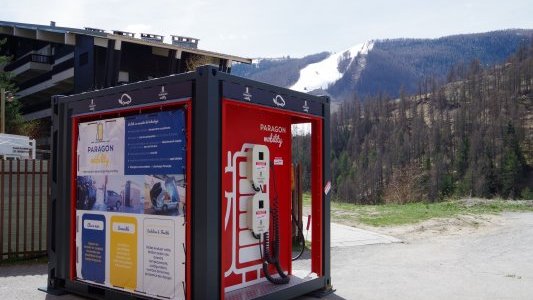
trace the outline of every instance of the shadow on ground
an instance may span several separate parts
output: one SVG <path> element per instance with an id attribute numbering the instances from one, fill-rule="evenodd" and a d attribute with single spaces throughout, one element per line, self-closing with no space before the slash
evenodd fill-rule
<path id="1" fill-rule="evenodd" d="M 20 265 L 0 265 L 0 277 L 28 276 L 37 275 L 47 275 L 47 264 L 22 264 Z"/>
<path id="2" fill-rule="evenodd" d="M 315 299 L 328 300 L 347 300 L 347 299 L 335 294 L 335 293 L 320 297 L 320 295 L 315 295 L 312 293 L 305 296 L 296 298 L 294 299 L 298 300 L 311 300 Z"/>
<path id="3" fill-rule="evenodd" d="M 330 295 L 325 298 L 322 299 L 337 300 L 346 300 L 346 298 L 341 297 L 335 294 L 332 294 Z"/>

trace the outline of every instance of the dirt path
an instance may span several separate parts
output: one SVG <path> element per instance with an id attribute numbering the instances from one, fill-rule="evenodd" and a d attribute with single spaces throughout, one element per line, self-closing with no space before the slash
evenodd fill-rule
<path id="1" fill-rule="evenodd" d="M 440 236 L 447 236 L 489 233 L 499 229 L 505 223 L 505 218 L 501 215 L 460 215 L 452 218 L 436 218 L 428 220 L 415 224 L 387 227 L 374 227 L 361 225 L 357 226 L 361 228 L 393 236 L 408 242 L 412 241 Z"/>

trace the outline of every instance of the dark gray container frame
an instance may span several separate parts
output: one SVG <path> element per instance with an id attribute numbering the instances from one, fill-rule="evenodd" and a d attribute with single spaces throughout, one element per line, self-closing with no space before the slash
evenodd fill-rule
<path id="1" fill-rule="evenodd" d="M 305 114 L 321 117 L 323 121 L 322 170 L 322 187 L 330 180 L 330 130 L 330 113 L 329 98 L 313 96 L 219 72 L 214 66 L 202 66 L 195 72 L 175 75 L 66 97 L 57 95 L 52 98 L 52 167 L 51 182 L 52 194 L 48 215 L 48 251 L 49 257 L 47 290 L 52 293 L 70 292 L 98 299 L 151 299 L 140 295 L 103 287 L 69 279 L 70 265 L 71 159 L 72 116 L 124 110 L 128 108 L 182 101 L 187 98 L 192 98 L 192 154 L 191 221 L 191 292 L 191 299 L 219 299 L 221 288 L 221 259 L 220 255 L 221 223 L 221 106 L 223 97 Z M 331 291 L 330 256 L 330 194 L 323 194 L 323 227 L 323 276 L 264 296 L 258 299 L 288 299 L 316 291 Z M 123 92 L 134 95 L 131 105 L 125 107 L 116 101 Z M 272 96 L 281 95 L 288 101 L 282 108 L 272 102 Z M 158 98 L 157 92 L 163 86 L 167 86 L 168 98 Z M 258 95 L 255 100 L 238 93 L 251 91 Z M 303 113 L 300 107 L 302 103 L 312 107 Z"/>

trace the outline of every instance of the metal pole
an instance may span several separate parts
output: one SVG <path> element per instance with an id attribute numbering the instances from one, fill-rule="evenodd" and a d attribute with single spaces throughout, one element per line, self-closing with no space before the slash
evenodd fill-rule
<path id="1" fill-rule="evenodd" d="M 0 127 L 0 133 L 5 133 L 5 100 L 6 92 L 4 88 L 1 88 L 0 91 L 0 116 L 1 120 Z"/>

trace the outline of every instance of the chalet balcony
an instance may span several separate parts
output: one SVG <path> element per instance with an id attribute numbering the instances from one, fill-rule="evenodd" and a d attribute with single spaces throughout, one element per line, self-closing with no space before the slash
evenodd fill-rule
<path id="1" fill-rule="evenodd" d="M 11 63 L 5 66 L 4 71 L 12 73 L 16 82 L 23 82 L 48 72 L 52 70 L 53 58 L 52 56 L 43 55 L 39 54 L 32 54 L 30 53 Z"/>

